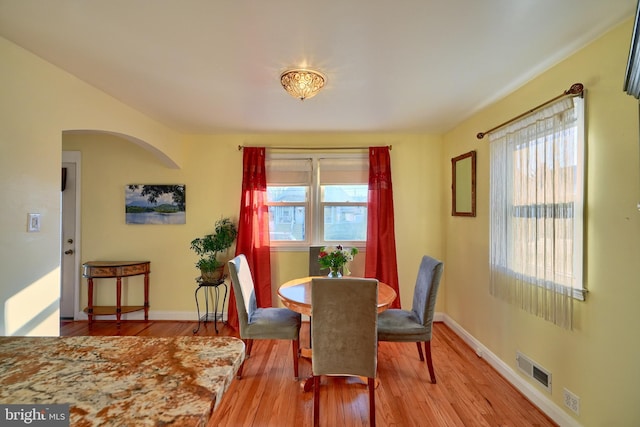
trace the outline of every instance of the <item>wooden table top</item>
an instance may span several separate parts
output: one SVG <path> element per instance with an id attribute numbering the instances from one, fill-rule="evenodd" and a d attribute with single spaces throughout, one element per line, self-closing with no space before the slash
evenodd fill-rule
<path id="1" fill-rule="evenodd" d="M 289 281 L 280 286 L 278 290 L 278 294 L 284 305 L 291 310 L 306 315 L 311 316 L 312 307 L 311 302 L 311 280 L 315 277 L 304 277 Z M 382 282 L 378 282 L 378 312 L 385 311 L 397 297 L 396 292 L 388 285 Z M 318 278 L 325 278 L 325 276 L 315 276 Z M 352 277 L 343 277 L 343 279 L 348 279 Z"/>
<path id="2" fill-rule="evenodd" d="M 148 274 L 150 271 L 150 261 L 90 261 L 83 264 L 83 276 L 86 278 L 109 278 L 133 276 L 143 274 Z"/>

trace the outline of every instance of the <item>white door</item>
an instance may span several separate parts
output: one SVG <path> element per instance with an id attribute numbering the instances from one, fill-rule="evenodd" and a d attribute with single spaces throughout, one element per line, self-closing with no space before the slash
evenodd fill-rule
<path id="1" fill-rule="evenodd" d="M 77 305 L 80 274 L 79 257 L 78 251 L 79 247 L 79 234 L 78 230 L 79 210 L 79 152 L 63 152 L 62 172 L 64 189 L 61 194 L 61 282 L 60 317 L 64 319 L 74 319 L 78 309 Z"/>

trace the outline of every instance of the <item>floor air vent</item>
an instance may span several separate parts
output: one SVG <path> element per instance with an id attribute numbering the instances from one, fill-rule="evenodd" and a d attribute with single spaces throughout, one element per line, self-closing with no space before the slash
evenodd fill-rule
<path id="1" fill-rule="evenodd" d="M 519 352 L 517 352 L 516 359 L 518 368 L 526 375 L 533 379 L 538 383 L 546 390 L 551 394 L 551 374 L 546 370 L 530 359 Z"/>

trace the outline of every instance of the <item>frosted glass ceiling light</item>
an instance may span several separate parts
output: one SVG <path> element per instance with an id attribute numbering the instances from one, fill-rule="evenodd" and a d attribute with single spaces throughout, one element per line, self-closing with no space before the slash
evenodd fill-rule
<path id="1" fill-rule="evenodd" d="M 320 72 L 309 69 L 291 69 L 283 72 L 280 77 L 280 80 L 283 87 L 290 95 L 298 99 L 303 100 L 315 96 L 324 86 L 326 82 L 326 77 Z"/>

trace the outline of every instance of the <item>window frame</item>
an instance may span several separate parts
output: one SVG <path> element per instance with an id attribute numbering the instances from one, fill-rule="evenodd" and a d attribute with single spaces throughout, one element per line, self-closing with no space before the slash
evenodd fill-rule
<path id="1" fill-rule="evenodd" d="M 334 153 L 326 152 L 306 153 L 267 153 L 267 160 L 272 159 L 311 159 L 311 172 L 307 201 L 302 203 L 305 207 L 305 240 L 298 240 L 294 241 L 288 240 L 271 240 L 271 250 L 280 251 L 307 251 L 310 246 L 331 246 L 338 243 L 346 246 L 364 248 L 367 240 L 354 240 L 324 241 L 324 206 L 363 206 L 367 209 L 368 202 L 322 202 L 322 188 L 320 182 L 321 171 L 319 166 L 321 159 L 362 159 L 368 166 L 368 158 L 367 153 Z M 274 186 L 285 186 L 289 187 L 300 186 L 306 186 L 305 182 L 298 184 L 270 182 L 267 172 L 267 188 Z M 302 202 L 278 202 L 274 203 L 267 201 L 266 206 L 287 206 L 300 205 Z M 365 181 L 364 186 L 369 184 Z"/>

